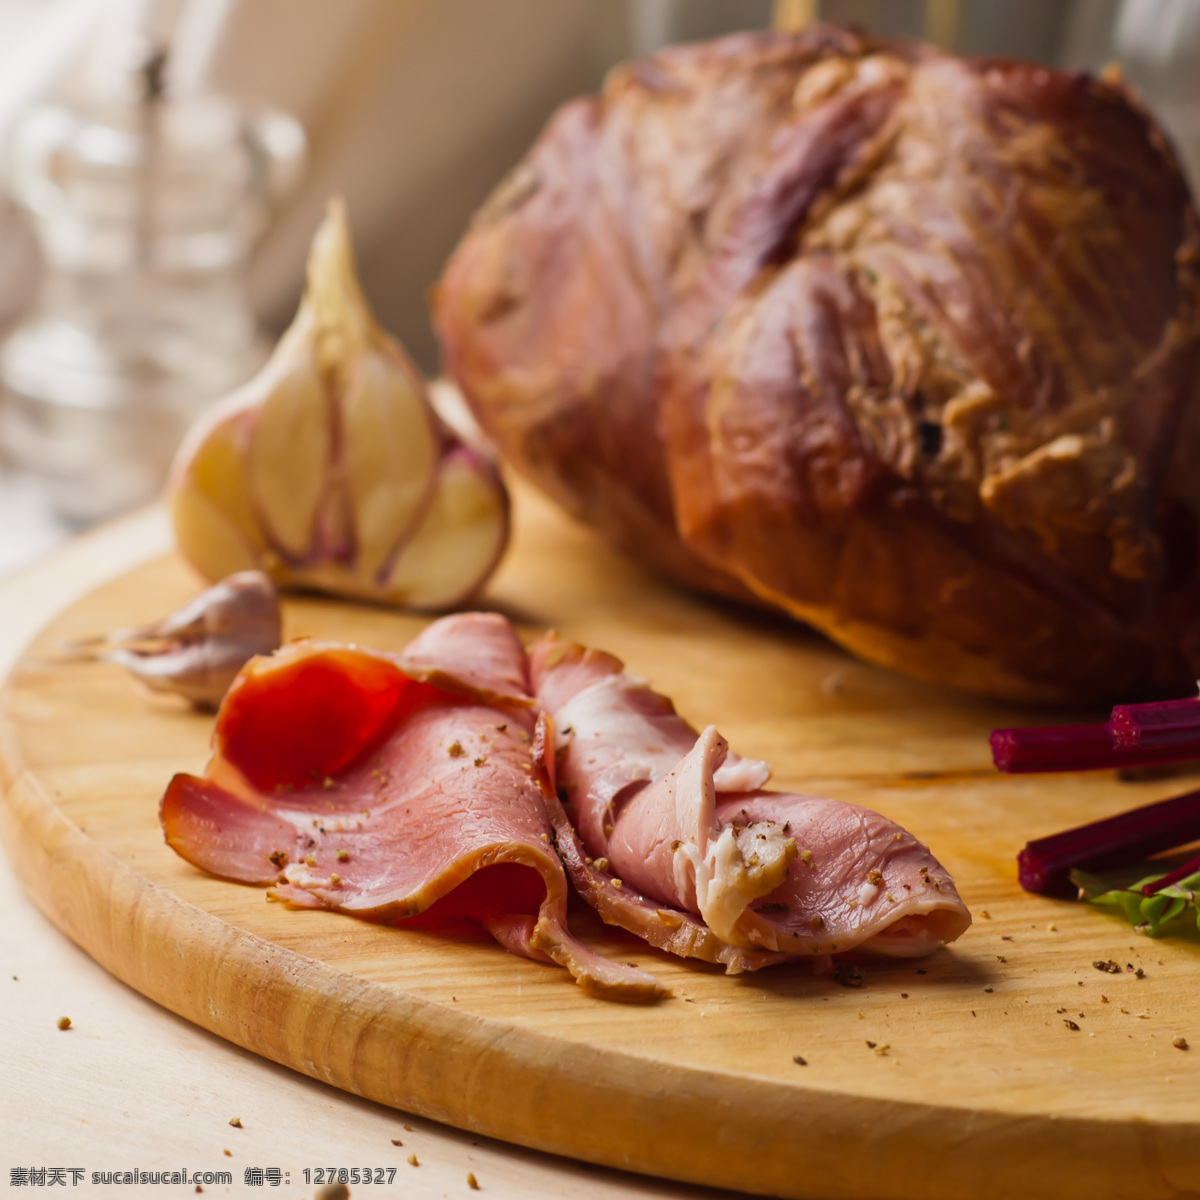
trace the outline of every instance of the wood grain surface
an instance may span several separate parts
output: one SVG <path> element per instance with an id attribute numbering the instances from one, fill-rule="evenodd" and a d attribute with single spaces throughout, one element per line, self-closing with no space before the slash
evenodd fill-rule
<path id="1" fill-rule="evenodd" d="M 63 640 L 155 618 L 196 591 L 199 582 L 173 557 L 152 562 L 97 590 L 44 629 L 8 681 L 0 727 L 4 835 L 17 873 L 49 917 L 110 971 L 159 1003 L 231 1041 L 350 1092 L 520 1144 L 681 1180 L 794 1197 L 1107 1197 L 1132 1200 L 1200 1196 L 1200 1002 L 1195 939 L 1143 940 L 1114 918 L 1083 905 L 1026 896 L 1016 887 L 1012 859 L 1025 839 L 1196 785 L 1183 778 L 1124 783 L 1109 775 L 1009 780 L 991 773 L 985 736 L 992 725 L 1036 718 L 923 687 L 849 659 L 819 638 L 784 622 L 682 595 L 646 577 L 528 493 L 518 493 L 515 546 L 482 600 L 534 634 L 547 627 L 619 654 L 698 723 L 714 722 L 741 753 L 773 760 L 776 784 L 875 806 L 928 842 L 957 879 L 977 923 L 955 946 L 925 961 L 872 965 L 860 990 L 787 966 L 735 978 L 660 955 L 582 911 L 572 922 L 597 948 L 655 972 L 674 992 L 656 1006 L 623 1006 L 591 999 L 560 970 L 515 958 L 495 945 L 372 926 L 334 913 L 292 911 L 266 902 L 262 891 L 207 878 L 164 847 L 155 806 L 171 773 L 202 768 L 212 720 L 143 693 L 118 668 L 53 662 Z M 285 631 L 399 648 L 424 624 L 420 618 L 310 599 L 288 601 Z M 1097 958 L 1140 966 L 1144 977 L 1096 972 Z M 1171 1045 L 1182 1034 L 1196 1050 Z"/>

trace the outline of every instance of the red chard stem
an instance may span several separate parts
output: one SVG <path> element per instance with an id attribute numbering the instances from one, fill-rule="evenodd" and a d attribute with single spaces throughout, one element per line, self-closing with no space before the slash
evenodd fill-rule
<path id="1" fill-rule="evenodd" d="M 1097 871 L 1135 862 L 1200 838 L 1200 790 L 1188 793 L 1029 842 L 1018 856 L 1019 882 L 1025 890 L 1039 893 L 1066 892 L 1069 887 L 1068 872 L 1074 868 Z"/>
<path id="2" fill-rule="evenodd" d="M 1200 698 L 1185 699 L 1143 704 L 1115 706 L 1108 726 L 1115 744 L 1121 748 L 1173 748 L 1194 757 L 1200 757 Z"/>
<path id="3" fill-rule="evenodd" d="M 1191 742 L 1181 740 L 1173 744 L 1136 745 L 1128 749 L 1115 747 L 1108 724 L 1072 725 L 999 730 L 993 732 L 990 739 L 995 767 L 1005 773 L 1034 773 L 1106 769 L 1177 762 L 1200 758 L 1200 729 Z"/>
<path id="4" fill-rule="evenodd" d="M 1141 890 L 1143 894 L 1148 896 L 1153 895 L 1169 885 L 1176 883 L 1200 870 L 1200 856 L 1196 856 L 1161 878 L 1151 883 L 1145 884 Z"/>

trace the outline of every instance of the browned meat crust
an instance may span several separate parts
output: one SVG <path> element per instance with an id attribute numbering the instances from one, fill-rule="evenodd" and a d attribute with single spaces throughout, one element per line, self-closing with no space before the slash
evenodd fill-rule
<path id="1" fill-rule="evenodd" d="M 1200 670 L 1200 236 L 1187 186 L 1160 130 L 1118 83 L 1004 60 L 967 60 L 829 27 L 794 35 L 757 33 L 672 49 L 614 70 L 600 96 L 569 103 L 475 221 L 448 265 L 434 304 L 447 367 L 508 459 L 563 504 L 651 564 L 695 586 L 757 597 L 815 625 L 855 652 L 924 678 L 995 696 L 1051 701 L 1186 693 Z"/>

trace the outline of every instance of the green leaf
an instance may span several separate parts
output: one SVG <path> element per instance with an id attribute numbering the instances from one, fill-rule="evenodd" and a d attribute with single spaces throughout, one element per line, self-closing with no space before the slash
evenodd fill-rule
<path id="1" fill-rule="evenodd" d="M 1074 869 L 1069 874 L 1070 881 L 1080 889 L 1082 899 L 1094 900 L 1112 891 L 1112 885 L 1102 878 L 1079 869 Z"/>
<path id="2" fill-rule="evenodd" d="M 1200 871 L 1174 883 L 1149 896 L 1143 895 L 1142 888 L 1163 879 L 1168 872 L 1153 873 L 1130 883 L 1128 871 L 1122 872 L 1119 878 L 1076 870 L 1070 873 L 1070 879 L 1080 890 L 1080 898 L 1100 906 L 1117 910 L 1127 921 L 1141 932 L 1155 936 L 1186 913 L 1192 914 L 1200 930 L 1200 907 L 1197 903 L 1197 895 L 1200 891 Z"/>

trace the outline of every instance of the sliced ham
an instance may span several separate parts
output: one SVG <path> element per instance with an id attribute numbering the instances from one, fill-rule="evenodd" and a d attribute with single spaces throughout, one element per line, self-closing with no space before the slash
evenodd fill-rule
<path id="1" fill-rule="evenodd" d="M 625 672 L 619 659 L 550 637 L 531 647 L 531 684 L 554 727 L 558 790 L 565 799 L 582 846 L 578 860 L 563 854 L 576 886 L 603 917 L 673 952 L 725 963 L 728 970 L 752 969 L 785 956 L 829 955 L 854 949 L 893 956 L 921 956 L 960 936 L 971 920 L 948 875 L 923 844 L 877 812 L 833 800 L 762 790 L 769 772 L 765 763 L 735 757 L 712 726 L 699 733 L 678 716 L 668 700 Z"/>
<path id="2" fill-rule="evenodd" d="M 664 950 L 745 971 L 799 956 L 812 959 L 855 949 L 896 956 L 925 954 L 960 935 L 971 921 L 948 876 L 925 846 L 878 813 L 830 800 L 764 790 L 769 765 L 734 755 L 713 727 L 698 732 L 613 656 L 547 637 L 526 653 L 511 626 L 495 614 L 463 614 L 435 622 L 398 657 L 347 645 L 301 642 L 247 665 L 230 690 L 215 722 L 213 755 L 202 778 L 177 775 L 163 798 L 161 816 L 168 843 L 189 862 L 220 877 L 273 888 L 274 896 L 294 905 L 332 909 L 379 922 L 481 927 L 511 952 L 564 965 L 581 984 L 609 996 L 638 1000 L 662 991 L 651 975 L 601 957 L 569 934 L 566 922 L 567 875 L 600 916 Z"/>
<path id="3" fill-rule="evenodd" d="M 232 687 L 216 719 L 213 755 L 202 778 L 176 775 L 162 800 L 161 817 L 167 841 L 182 857 L 212 874 L 250 884 L 273 885 L 276 897 L 298 905 L 327 908 L 382 922 L 475 923 L 514 953 L 563 965 L 583 986 L 617 998 L 641 999 L 661 991 L 652 976 L 594 953 L 569 933 L 566 921 L 567 880 L 553 845 L 556 834 L 550 812 L 559 808 L 546 772 L 535 763 L 532 743 L 540 735 L 529 690 L 526 654 L 510 625 L 497 615 L 465 614 L 437 621 L 400 658 L 350 646 L 302 642 L 249 664 Z"/>
<path id="4" fill-rule="evenodd" d="M 643 895 L 609 870 L 607 860 L 588 857 L 577 831 L 560 802 L 555 798 L 553 785 L 555 764 L 549 720 L 543 720 L 539 725 L 535 745 L 535 758 L 544 769 L 551 785 L 549 802 L 559 855 L 576 889 L 588 904 L 599 913 L 604 921 L 633 933 L 656 947 L 682 957 L 693 957 L 725 965 L 728 973 L 738 973 L 785 960 L 785 955 L 730 945 L 717 938 L 698 916 L 663 904 L 660 900 Z"/>

